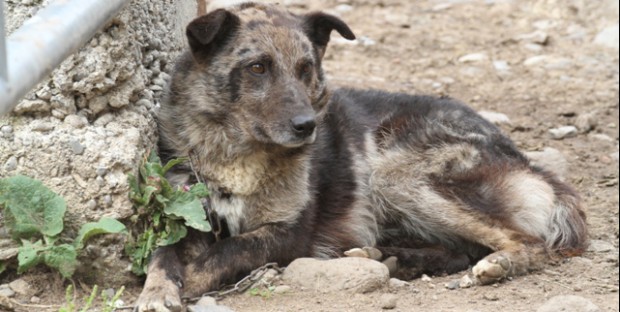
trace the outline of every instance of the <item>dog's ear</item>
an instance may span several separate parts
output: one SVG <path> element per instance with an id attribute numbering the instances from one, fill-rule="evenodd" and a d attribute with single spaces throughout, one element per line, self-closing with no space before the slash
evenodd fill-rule
<path id="1" fill-rule="evenodd" d="M 240 23 L 239 17 L 232 13 L 223 9 L 218 9 L 206 15 L 196 18 L 186 27 L 186 34 L 190 48 L 195 59 L 200 62 L 205 61 L 235 33 Z"/>
<path id="2" fill-rule="evenodd" d="M 356 37 L 347 24 L 337 17 L 332 15 L 320 12 L 314 12 L 303 16 L 303 27 L 308 37 L 319 49 L 322 56 L 329 41 L 332 30 L 336 30 L 340 35 L 349 40 L 354 40 Z"/>

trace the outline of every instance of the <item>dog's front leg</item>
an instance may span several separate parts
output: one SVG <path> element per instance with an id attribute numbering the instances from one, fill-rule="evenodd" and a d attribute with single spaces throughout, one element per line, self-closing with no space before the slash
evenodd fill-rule
<path id="1" fill-rule="evenodd" d="M 285 265 L 294 259 L 309 254 L 309 240 L 302 235 L 298 235 L 299 227 L 278 223 L 265 225 L 253 231 L 219 241 L 212 245 L 196 259 L 192 261 L 186 266 L 185 277 L 185 296 L 193 297 L 218 288 L 221 283 L 232 283 L 242 276 L 263 265 L 270 262 L 276 262 L 280 265 Z"/>
<path id="2" fill-rule="evenodd" d="M 147 276 L 143 290 L 138 299 L 134 308 L 134 312 L 175 312 L 183 310 L 180 295 L 180 291 L 183 286 L 182 271 L 182 266 L 177 254 L 174 246 L 166 246 L 164 247 L 159 247 L 154 253 L 149 264 L 148 269 Z"/>

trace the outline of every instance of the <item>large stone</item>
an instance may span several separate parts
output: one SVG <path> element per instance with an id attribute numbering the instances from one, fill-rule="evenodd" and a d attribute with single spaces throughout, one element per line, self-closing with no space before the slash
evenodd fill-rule
<path id="1" fill-rule="evenodd" d="M 287 284 L 298 285 L 310 289 L 323 292 L 344 291 L 363 293 L 372 291 L 387 285 L 389 278 L 388 268 L 380 262 L 365 258 L 350 257 L 328 260 L 321 260 L 309 258 L 301 258 L 294 261 L 284 270 L 283 279 Z"/>

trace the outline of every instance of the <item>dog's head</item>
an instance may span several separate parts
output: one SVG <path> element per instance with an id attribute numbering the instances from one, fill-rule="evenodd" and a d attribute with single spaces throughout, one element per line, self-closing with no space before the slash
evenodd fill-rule
<path id="1" fill-rule="evenodd" d="M 194 62 L 193 67 L 203 74 L 194 76 L 193 84 L 199 86 L 192 93 L 203 92 L 200 101 L 191 100 L 192 111 L 208 122 L 225 124 L 227 128 L 235 128 L 238 133 L 255 141 L 287 147 L 297 147 L 314 142 L 316 135 L 315 128 L 328 100 L 328 92 L 325 85 L 321 62 L 332 31 L 336 30 L 345 38 L 353 40 L 355 36 L 346 24 L 335 16 L 317 12 L 297 16 L 276 5 L 246 3 L 227 9 L 219 9 L 193 20 L 187 27 L 186 32 Z"/>

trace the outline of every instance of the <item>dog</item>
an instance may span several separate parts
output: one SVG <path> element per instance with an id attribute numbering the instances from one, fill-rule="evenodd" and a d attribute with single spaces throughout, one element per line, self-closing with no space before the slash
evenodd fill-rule
<path id="1" fill-rule="evenodd" d="M 580 254 L 587 245 L 586 217 L 578 193 L 551 173 L 533 165 L 500 130 L 463 103 L 446 97 L 418 96 L 373 90 L 329 89 L 321 63 L 333 30 L 350 41 L 356 37 L 346 23 L 334 16 L 319 12 L 296 15 L 277 5 L 246 3 L 229 8 L 215 10 L 192 21 L 185 30 L 190 48 L 177 61 L 167 95 L 158 115 L 161 158 L 188 157 L 191 161 L 172 170 L 169 176 L 178 186 L 204 180 L 211 193 L 206 206 L 214 225 L 214 233 L 191 232 L 179 244 L 159 248 L 152 257 L 143 291 L 137 301 L 135 311 L 179 311 L 182 307 L 181 296 L 195 296 L 232 282 L 270 261 L 284 266 L 299 257 L 338 258 L 351 248 L 370 246 L 379 250 L 384 258 L 395 256 L 398 260 L 397 276 L 414 277 L 423 273 L 459 272 L 473 265 L 472 274 L 483 285 L 538 269 L 554 257 Z"/>

